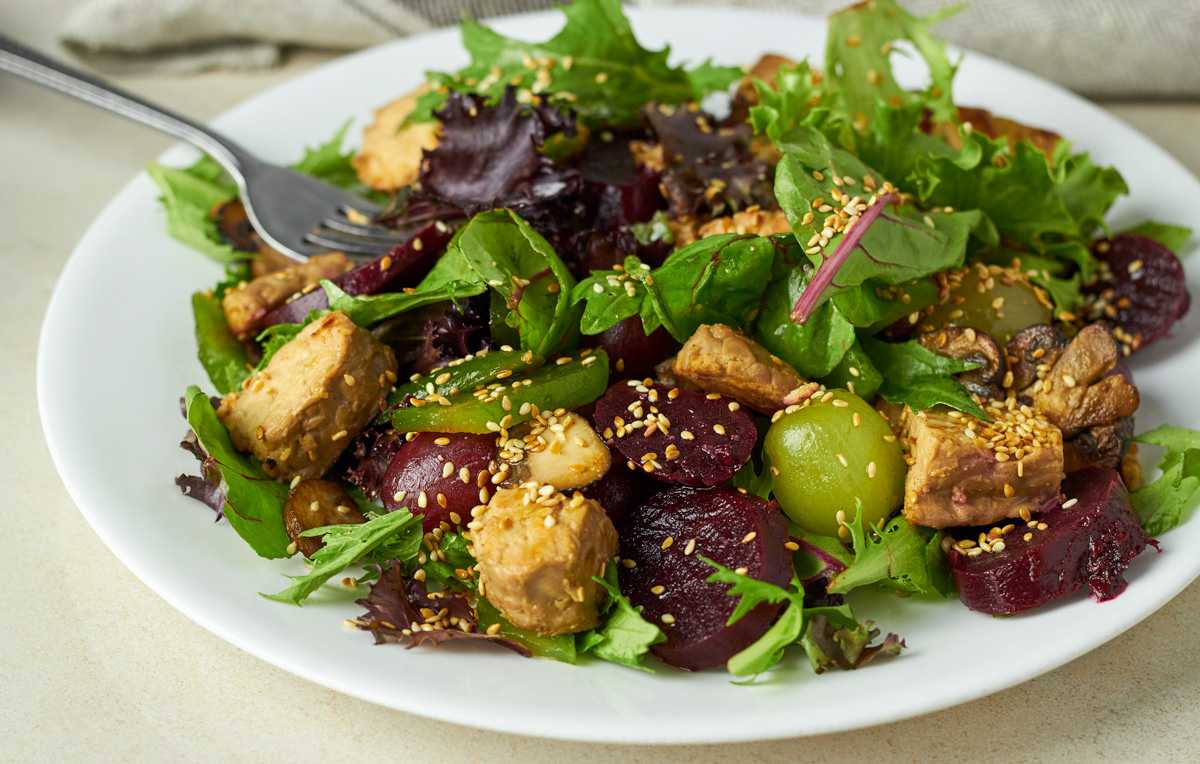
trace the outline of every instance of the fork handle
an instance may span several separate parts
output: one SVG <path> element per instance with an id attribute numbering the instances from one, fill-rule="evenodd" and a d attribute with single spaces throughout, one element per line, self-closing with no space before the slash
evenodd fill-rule
<path id="1" fill-rule="evenodd" d="M 0 68 L 57 91 L 75 97 L 186 141 L 213 157 L 237 180 L 243 176 L 243 168 L 250 160 L 248 154 L 235 143 L 213 131 L 165 109 L 151 104 L 104 81 L 41 54 L 0 33 Z"/>

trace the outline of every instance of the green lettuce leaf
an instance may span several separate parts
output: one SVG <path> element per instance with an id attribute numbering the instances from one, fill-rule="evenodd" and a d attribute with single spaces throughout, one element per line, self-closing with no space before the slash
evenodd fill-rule
<path id="1" fill-rule="evenodd" d="M 1192 236 L 1192 229 L 1182 226 L 1157 222 L 1148 220 L 1137 226 L 1121 233 L 1136 234 L 1146 236 L 1157 241 L 1177 255 L 1185 249 Z"/>
<path id="2" fill-rule="evenodd" d="M 160 189 L 162 203 L 166 213 L 168 233 L 174 238 L 220 262 L 227 264 L 246 259 L 249 255 L 233 248 L 221 240 L 215 221 L 210 214 L 215 206 L 236 196 L 236 187 L 225 175 L 215 160 L 206 156 L 188 168 L 171 168 L 153 161 L 147 164 L 146 172 Z"/>
<path id="3" fill-rule="evenodd" d="M 275 594 L 261 594 L 264 598 L 298 605 L 329 580 L 357 562 L 381 564 L 394 558 L 405 564 L 417 556 L 423 536 L 420 520 L 404 508 L 378 516 L 362 524 L 336 525 L 312 529 L 302 532 L 302 536 L 321 537 L 325 545 L 312 557 L 312 569 L 302 576 L 286 576 L 293 581 L 288 588 Z"/>
<path id="4" fill-rule="evenodd" d="M 1102 221 L 1103 214 L 1117 197 L 1129 191 L 1117 170 L 1097 167 L 1086 154 L 1069 155 L 1067 144 L 1061 144 L 1053 164 L 1034 145 L 1022 140 L 1010 147 L 1007 139 L 991 139 L 978 132 L 963 132 L 963 147 L 957 155 L 927 155 L 918 157 L 908 184 L 915 189 L 923 206 L 980 210 L 995 234 L 980 237 L 983 244 L 996 244 L 1000 236 L 1036 253 L 1076 263 L 1086 279 L 1095 271 L 1095 262 L 1087 248 L 1088 239 Z"/>
<path id="5" fill-rule="evenodd" d="M 454 74 L 429 72 L 430 92 L 419 98 L 412 120 L 428 120 L 445 99 L 446 89 L 478 93 L 497 99 L 509 84 L 517 85 L 520 100 L 531 100 L 535 94 L 547 93 L 556 102 L 573 108 L 587 126 L 641 126 L 640 109 L 649 102 L 675 104 L 702 99 L 709 92 L 725 90 L 742 75 L 739 67 L 718 67 L 707 62 L 690 70 L 668 65 L 669 47 L 651 52 L 638 43 L 618 0 L 579 0 L 559 7 L 567 19 L 561 31 L 548 41 L 531 43 L 503 36 L 467 17 L 461 24 L 462 43 L 470 54 L 473 63 Z"/>
<path id="6" fill-rule="evenodd" d="M 918 100 L 929 108 L 937 121 L 955 120 L 956 114 L 952 98 L 952 81 L 958 65 L 951 63 L 945 52 L 945 42 L 930 34 L 931 27 L 961 10 L 964 6 L 947 7 L 925 17 L 912 16 L 894 0 L 874 0 L 855 4 L 830 17 L 825 63 L 825 75 L 842 111 L 853 121 L 870 122 L 879 101 L 907 104 Z M 914 93 L 901 86 L 893 76 L 889 58 L 896 51 L 892 44 L 899 39 L 909 41 L 929 67 L 931 82 L 923 93 Z"/>
<path id="7" fill-rule="evenodd" d="M 899 343 L 886 343 L 870 338 L 861 338 L 861 344 L 882 378 L 879 394 L 888 402 L 899 405 L 907 404 L 915 412 L 943 404 L 986 421 L 990 421 L 984 411 L 972 398 L 964 386 L 951 376 L 975 368 L 976 364 L 934 354 L 914 341 Z"/>
<path id="8" fill-rule="evenodd" d="M 220 472 L 226 495 L 224 514 L 236 532 L 262 557 L 277 558 L 288 556 L 289 539 L 284 526 L 282 511 L 288 490 L 286 485 L 268 476 L 257 460 L 236 450 L 226 429 L 218 419 L 209 399 L 198 387 L 192 386 L 185 393 L 185 407 L 187 420 L 207 458 Z"/>
<path id="9" fill-rule="evenodd" d="M 1133 493 L 1131 499 L 1143 527 L 1150 535 L 1158 535 L 1175 527 L 1182 521 L 1184 512 L 1194 506 L 1193 498 L 1200 487 L 1200 432 L 1184 428 L 1164 425 L 1135 437 L 1137 442 L 1162 446 L 1166 451 L 1159 465 L 1162 472 L 1161 476 Z"/>
<path id="10" fill-rule="evenodd" d="M 754 458 L 747 462 L 730 480 L 729 486 L 738 489 L 743 489 L 748 493 L 769 501 L 774 489 L 774 484 L 770 461 L 765 451 L 760 451 L 761 468 L 756 467 Z"/>
<path id="11" fill-rule="evenodd" d="M 842 522 L 849 532 L 855 556 L 853 562 L 843 571 L 833 578 L 828 587 L 829 593 L 844 593 L 868 584 L 879 584 L 891 588 L 917 593 L 950 596 L 953 592 L 941 547 L 942 531 L 936 532 L 913 525 L 902 516 L 894 518 L 881 529 L 864 530 L 857 511 L 853 522 Z"/>
<path id="12" fill-rule="evenodd" d="M 727 595 L 741 598 L 727 621 L 730 626 L 763 602 L 786 603 L 785 608 L 773 626 L 754 643 L 728 660 L 727 669 L 736 676 L 754 676 L 764 672 L 780 661 L 786 648 L 799 639 L 804 627 L 803 589 L 798 579 L 794 576 L 788 588 L 757 580 L 728 569 L 701 555 L 702 561 L 715 569 L 706 581 L 730 584 Z"/>
<path id="13" fill-rule="evenodd" d="M 642 663 L 650 648 L 666 639 L 661 629 L 645 620 L 620 591 L 616 583 L 616 564 L 608 564 L 603 578 L 597 577 L 593 578 L 608 594 L 609 598 L 601 615 L 602 625 L 598 628 L 577 635 L 577 649 L 581 652 L 588 652 L 600 658 L 643 670 L 653 671 Z"/>
<path id="14" fill-rule="evenodd" d="M 764 133 L 774 141 L 778 141 L 783 134 L 796 127 L 821 124 L 828 113 L 829 90 L 820 81 L 806 60 L 794 65 L 786 65 L 779 68 L 771 85 L 756 79 L 754 85 L 758 98 L 758 104 L 749 109 L 749 121 L 756 133 Z"/>
<path id="15" fill-rule="evenodd" d="M 362 197 L 380 204 L 387 204 L 389 196 L 372 190 L 360 181 L 351 162 L 356 153 L 352 150 L 343 153 L 341 149 L 346 134 L 353 121 L 348 119 L 330 140 L 311 148 L 306 148 L 303 158 L 290 167 L 294 170 L 326 182 Z"/>
<path id="16" fill-rule="evenodd" d="M 192 295 L 192 302 L 199 359 L 215 389 L 223 395 L 238 389 L 251 372 L 252 367 L 241 343 L 229 330 L 219 297 L 203 292 L 197 292 Z"/>

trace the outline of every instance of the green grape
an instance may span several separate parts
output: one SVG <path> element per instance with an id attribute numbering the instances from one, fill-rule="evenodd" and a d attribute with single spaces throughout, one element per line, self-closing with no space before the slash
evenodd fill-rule
<path id="1" fill-rule="evenodd" d="M 1051 305 L 1044 293 L 1030 283 L 1028 277 L 1015 269 L 992 266 L 976 265 L 963 270 L 961 284 L 951 289 L 949 297 L 936 307 L 928 317 L 921 321 L 922 328 L 935 329 L 948 325 L 970 327 L 989 334 L 1002 348 L 1015 333 L 1033 325 L 1051 323 L 1053 316 Z"/>
<path id="2" fill-rule="evenodd" d="M 901 500 L 907 468 L 900 445 L 883 418 L 861 397 L 836 389 L 826 402 L 817 401 L 783 416 L 772 425 L 764 440 L 764 450 L 778 473 L 775 477 L 775 496 L 781 508 L 795 523 L 810 531 L 825 535 L 837 535 L 840 525 L 837 519 L 840 510 L 848 520 L 855 516 L 857 501 L 861 501 L 863 522 L 875 524 L 892 513 Z"/>

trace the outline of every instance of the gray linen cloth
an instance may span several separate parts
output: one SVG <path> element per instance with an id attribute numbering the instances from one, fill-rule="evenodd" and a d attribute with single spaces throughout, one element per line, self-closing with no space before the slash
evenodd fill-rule
<path id="1" fill-rule="evenodd" d="M 83 0 L 65 21 L 61 39 L 74 53 L 97 68 L 126 73 L 190 73 L 214 68 L 257 69 L 278 65 L 286 48 L 295 46 L 348 50 L 456 23 L 462 11 L 480 19 L 548 7 L 551 0 Z M 1098 98 L 1200 98 L 1200 0 L 974 0 L 967 10 L 943 23 L 937 30 L 956 44 L 1011 62 L 1079 92 Z M 848 4 L 851 0 L 688 0 L 693 4 L 762 8 L 823 16 Z M 911 12 L 923 14 L 950 4 L 949 0 L 904 0 Z M 669 6 L 673 0 L 644 0 L 630 5 Z"/>

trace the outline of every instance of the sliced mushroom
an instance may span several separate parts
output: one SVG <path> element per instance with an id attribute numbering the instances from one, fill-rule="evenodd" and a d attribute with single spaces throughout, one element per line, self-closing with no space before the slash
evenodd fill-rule
<path id="1" fill-rule="evenodd" d="M 580 489 L 593 483 L 605 475 L 610 467 L 612 460 L 610 451 L 585 417 L 567 411 L 564 415 L 535 418 L 509 431 L 510 437 L 499 455 L 511 465 L 509 485 L 518 485 L 533 481 L 543 485 L 550 485 L 561 491 Z"/>
<path id="2" fill-rule="evenodd" d="M 1033 400 L 1049 419 L 1061 428 L 1065 437 L 1070 438 L 1087 428 L 1108 423 L 1133 414 L 1139 405 L 1138 390 L 1120 375 L 1105 375 L 1116 366 L 1119 351 L 1107 326 L 1097 322 L 1082 329 L 1050 369 L 1038 372 L 1038 378 L 1021 394 Z"/>
<path id="3" fill-rule="evenodd" d="M 1057 362 L 1068 345 L 1068 340 L 1062 332 L 1053 326 L 1041 324 L 1029 327 L 1014 335 L 1006 345 L 1005 351 L 1009 368 L 1013 373 L 1013 378 L 1008 386 L 1017 390 L 1023 390 L 1033 384 L 1038 378 L 1038 367 L 1049 368 Z"/>
<path id="4" fill-rule="evenodd" d="M 1092 426 L 1080 432 L 1078 436 L 1064 443 L 1064 469 L 1068 473 L 1091 466 L 1118 469 L 1130 447 L 1134 433 L 1134 417 L 1126 416 L 1109 423 Z"/>
<path id="5" fill-rule="evenodd" d="M 998 398 L 1007 369 L 1006 361 L 997 344 L 989 335 L 969 327 L 951 326 L 921 335 L 915 341 L 937 355 L 977 364 L 977 369 L 956 375 L 960 382 L 972 393 L 987 399 Z"/>
<path id="6" fill-rule="evenodd" d="M 304 531 L 332 525 L 365 523 L 366 519 L 357 508 L 355 502 L 339 484 L 321 479 L 300 480 L 290 491 L 283 507 L 283 517 L 287 534 L 302 554 L 310 560 L 325 544 L 319 537 L 301 536 Z"/>

